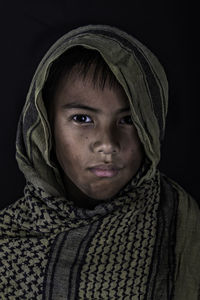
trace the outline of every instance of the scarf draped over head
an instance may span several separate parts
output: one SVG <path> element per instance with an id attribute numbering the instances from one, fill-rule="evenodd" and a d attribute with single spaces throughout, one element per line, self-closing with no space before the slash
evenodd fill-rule
<path id="1" fill-rule="evenodd" d="M 133 37 L 114 27 L 98 25 L 89 25 L 71 31 L 59 39 L 47 52 L 35 72 L 18 125 L 16 145 L 16 156 L 19 167 L 24 174 L 27 182 L 23 197 L 1 212 L 0 243 L 0 299 L 7 299 L 54 299 L 58 300 L 65 299 L 148 299 L 171 299 L 174 294 L 184 300 L 189 299 L 186 290 L 190 286 L 190 295 L 196 295 L 197 284 L 187 283 L 188 273 L 194 265 L 192 259 L 196 254 L 195 249 L 192 258 L 188 259 L 188 255 L 184 253 L 180 261 L 177 253 L 181 252 L 183 241 L 193 239 L 194 232 L 188 237 L 181 224 L 187 221 L 188 206 L 193 211 L 189 196 L 177 185 L 158 172 L 157 167 L 160 157 L 160 144 L 164 137 L 165 125 L 168 103 L 168 83 L 162 66 L 150 50 Z M 68 201 L 58 166 L 52 159 L 51 153 L 53 140 L 51 130 L 42 96 L 42 90 L 52 64 L 60 55 L 69 49 L 78 46 L 97 50 L 105 61 L 126 93 L 130 105 L 133 121 L 143 146 L 147 163 L 133 179 L 112 201 L 99 204 L 91 210 L 76 207 L 74 203 Z M 178 210 L 182 218 L 178 230 L 176 226 Z M 192 228 L 197 219 L 195 212 L 189 223 Z M 180 283 L 182 279 L 185 283 L 185 290 L 183 294 Z M 192 261 L 185 270 L 182 264 L 186 262 Z M 179 269 L 175 269 L 175 260 L 179 265 Z M 177 283 L 175 288 L 175 277 Z"/>
<path id="2" fill-rule="evenodd" d="M 17 160 L 20 168 L 29 182 L 37 181 L 37 185 L 41 185 L 38 181 L 38 177 L 57 188 L 55 184 L 55 175 L 59 186 L 60 184 L 59 177 L 50 160 L 50 153 L 52 145 L 52 138 L 42 98 L 42 90 L 44 83 L 47 78 L 50 67 L 53 61 L 69 48 L 79 45 L 98 51 L 110 68 L 125 91 L 130 103 L 133 120 L 138 132 L 139 137 L 144 147 L 146 155 L 151 162 L 151 166 L 142 181 L 152 178 L 155 174 L 156 167 L 160 158 L 160 141 L 163 139 L 165 127 L 165 119 L 167 111 L 168 95 L 168 86 L 165 74 L 162 67 L 155 56 L 148 49 L 135 39 L 127 34 L 115 28 L 104 26 L 87 26 L 72 31 L 61 38 L 51 47 L 41 62 L 32 81 L 20 122 L 17 137 Z M 41 186 L 43 188 L 44 181 Z"/>

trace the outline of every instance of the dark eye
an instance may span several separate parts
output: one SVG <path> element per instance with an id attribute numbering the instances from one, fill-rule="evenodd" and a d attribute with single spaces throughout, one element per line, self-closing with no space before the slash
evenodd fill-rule
<path id="1" fill-rule="evenodd" d="M 120 120 L 120 124 L 133 125 L 133 122 L 131 116 L 126 116 L 124 117 Z"/>
<path id="2" fill-rule="evenodd" d="M 72 118 L 75 122 L 80 123 L 92 123 L 92 119 L 88 116 L 87 115 L 77 114 L 79 115 L 74 115 Z"/>

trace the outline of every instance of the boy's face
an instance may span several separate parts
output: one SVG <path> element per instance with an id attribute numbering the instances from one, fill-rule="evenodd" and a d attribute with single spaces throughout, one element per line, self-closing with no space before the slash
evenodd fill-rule
<path id="1" fill-rule="evenodd" d="M 92 79 L 88 76 L 85 81 L 80 77 L 71 75 L 66 81 L 63 80 L 56 93 L 53 105 L 53 126 L 55 145 L 55 150 L 58 161 L 64 172 L 64 178 L 67 191 L 72 194 L 73 193 L 72 197 L 78 197 L 82 194 L 92 199 L 105 200 L 115 195 L 134 176 L 141 164 L 143 156 L 143 150 L 135 127 L 132 122 L 128 100 L 122 89 L 111 89 L 106 84 L 104 90 L 93 86 Z"/>

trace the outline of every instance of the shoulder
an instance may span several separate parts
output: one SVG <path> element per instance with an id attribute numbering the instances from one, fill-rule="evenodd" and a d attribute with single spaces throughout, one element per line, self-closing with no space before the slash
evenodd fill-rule
<path id="1" fill-rule="evenodd" d="M 191 219 L 194 221 L 199 221 L 200 212 L 200 208 L 196 200 L 188 193 L 177 183 L 168 177 L 163 174 L 161 174 L 161 185 L 163 189 L 165 194 L 171 194 L 171 197 L 176 199 L 177 203 L 177 212 L 180 218 L 182 217 L 187 219 Z"/>
<path id="2" fill-rule="evenodd" d="M 198 203 L 178 184 L 172 180 L 165 176 L 161 175 L 161 181 L 165 188 L 170 190 L 174 196 L 171 201 L 177 201 L 176 220 L 176 228 L 175 251 L 176 262 L 175 279 L 175 295 L 174 299 L 179 299 L 186 300 L 188 299 L 195 300 L 199 299 L 200 294 L 200 224 L 200 209 Z"/>
<path id="3" fill-rule="evenodd" d="M 0 239 L 5 238 L 11 236 L 11 238 L 18 229 L 19 231 L 21 226 L 20 221 L 20 217 L 24 214 L 25 202 L 24 198 L 21 198 L 19 199 L 8 206 L 0 210 Z"/>
<path id="4" fill-rule="evenodd" d="M 171 197 L 167 200 L 172 202 L 176 202 L 176 220 L 177 242 L 177 250 L 178 248 L 182 249 L 183 246 L 191 248 L 192 245 L 196 244 L 200 245 L 200 209 L 198 204 L 196 200 L 189 194 L 178 184 L 169 178 L 161 174 L 161 185 L 163 185 L 165 190 L 165 195 L 171 193 Z"/>

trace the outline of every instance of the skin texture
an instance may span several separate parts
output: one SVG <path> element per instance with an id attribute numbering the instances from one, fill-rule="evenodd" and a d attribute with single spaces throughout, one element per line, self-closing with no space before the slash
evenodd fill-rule
<path id="1" fill-rule="evenodd" d="M 89 208 L 99 203 L 99 201 L 106 201 L 115 195 L 128 183 L 138 170 L 141 164 L 143 157 L 143 149 L 135 127 L 132 122 L 128 100 L 125 93 L 121 87 L 110 88 L 106 82 L 104 89 L 94 86 L 90 74 L 84 79 L 79 76 L 72 74 L 67 80 L 63 79 L 58 88 L 55 95 L 52 110 L 52 117 L 54 141 L 54 149 L 58 161 L 63 171 L 63 177 L 68 198 L 73 201 L 79 206 Z"/>

